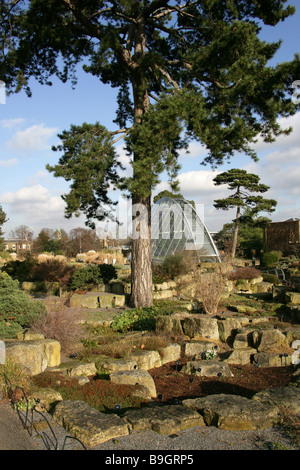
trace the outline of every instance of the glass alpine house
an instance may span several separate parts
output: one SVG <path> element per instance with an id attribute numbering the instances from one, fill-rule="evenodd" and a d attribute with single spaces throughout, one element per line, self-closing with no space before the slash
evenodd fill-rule
<path id="1" fill-rule="evenodd" d="M 152 262 L 159 263 L 163 261 L 165 257 L 176 253 L 191 252 L 197 261 L 205 261 L 220 262 L 220 254 L 204 222 L 199 213 L 203 206 L 199 204 L 199 208 L 182 198 L 172 199 L 174 198 L 163 197 L 154 204 L 152 211 Z"/>

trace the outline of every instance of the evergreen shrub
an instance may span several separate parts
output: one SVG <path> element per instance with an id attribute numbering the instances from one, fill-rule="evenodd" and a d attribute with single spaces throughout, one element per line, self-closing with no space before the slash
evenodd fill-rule
<path id="1" fill-rule="evenodd" d="M 274 265 L 278 262 L 280 258 L 280 254 L 279 252 L 271 251 L 269 252 L 264 253 L 261 259 L 261 266 L 266 267 L 270 267 Z"/>
<path id="2" fill-rule="evenodd" d="M 82 289 L 89 290 L 96 286 L 100 284 L 104 284 L 108 283 L 111 279 L 117 278 L 117 272 L 114 266 L 110 265 L 103 264 L 101 265 L 92 265 L 81 268 L 75 271 L 70 281 L 69 285 L 71 290 L 75 290 Z"/>
<path id="3" fill-rule="evenodd" d="M 3 338 L 11 338 L 15 336 L 16 332 L 31 325 L 35 321 L 46 313 L 46 308 L 41 302 L 33 300 L 24 292 L 20 289 L 18 280 L 13 280 L 7 273 L 0 272 L 0 336 Z"/>
<path id="4" fill-rule="evenodd" d="M 189 272 L 189 267 L 185 260 L 185 258 L 182 254 L 178 253 L 175 253 L 175 254 L 167 256 L 162 263 L 165 273 L 173 280 L 178 276 L 186 274 Z"/>

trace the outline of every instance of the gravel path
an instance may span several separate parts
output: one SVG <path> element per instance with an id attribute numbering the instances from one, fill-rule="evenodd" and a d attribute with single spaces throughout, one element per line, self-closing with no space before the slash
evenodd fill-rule
<path id="1" fill-rule="evenodd" d="M 231 431 L 223 430 L 213 427 L 196 427 L 171 435 L 160 435 L 152 431 L 143 432 L 134 430 L 130 435 L 110 440 L 88 450 L 96 450 L 107 451 L 109 456 L 113 450 L 118 455 L 125 455 L 121 451 L 134 451 L 147 451 L 178 451 L 183 453 L 187 451 L 220 450 L 299 450 L 300 448 L 282 429 L 275 427 L 262 430 L 246 431 Z M 34 431 L 31 437 L 24 429 L 16 411 L 12 410 L 11 405 L 0 405 L 0 450 L 43 450 L 52 449 L 57 438 L 58 450 L 62 449 L 65 437 L 70 435 L 62 427 L 56 424 L 49 414 L 45 415 L 50 424 L 55 436 L 54 438 L 46 422 L 36 413 L 35 422 L 39 421 L 39 435 Z M 82 446 L 75 440 L 67 438 L 64 450 L 83 450 Z M 102 456 L 106 455 L 105 451 Z"/>

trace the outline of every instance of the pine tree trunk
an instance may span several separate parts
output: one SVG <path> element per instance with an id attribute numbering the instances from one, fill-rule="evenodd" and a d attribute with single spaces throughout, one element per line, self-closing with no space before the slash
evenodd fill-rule
<path id="1" fill-rule="evenodd" d="M 143 187 L 143 194 L 147 193 L 147 197 L 139 195 L 137 190 L 132 197 L 133 209 L 133 214 L 132 216 L 133 224 L 132 255 L 131 264 L 131 298 L 130 303 L 132 307 L 147 307 L 152 306 L 153 302 L 152 283 L 152 253 L 151 230 L 151 183 L 148 188 Z M 135 120 L 136 124 L 142 122 L 143 117 L 149 108 L 150 104 L 147 88 L 147 81 L 142 70 L 138 67 L 131 77 L 134 101 Z M 135 55 L 136 59 L 143 57 L 145 53 L 145 44 L 146 38 L 145 29 L 145 25 L 141 16 L 135 27 Z M 142 223 L 143 227 L 137 221 L 139 218 L 137 214 L 134 205 L 141 205 L 146 216 Z M 138 174 L 134 174 L 134 179 L 139 188 Z M 134 162 L 138 162 L 139 158 L 138 154 L 133 155 Z M 144 171 L 151 171 L 151 168 Z"/>
<path id="2" fill-rule="evenodd" d="M 233 240 L 231 256 L 233 260 L 234 256 L 235 258 L 237 246 L 238 240 L 239 222 L 240 210 L 240 206 L 238 206 L 237 209 L 235 223 L 235 227 Z"/>
<path id="3" fill-rule="evenodd" d="M 142 222 L 136 222 L 139 218 L 139 213 L 133 224 L 133 232 L 134 234 L 132 242 L 131 276 L 131 307 L 147 307 L 152 306 L 153 302 L 152 281 L 152 254 L 151 231 L 151 197 L 149 197 L 145 200 L 138 201 L 135 197 L 135 204 L 142 204 L 146 213 L 147 211 L 147 218 Z M 145 224 L 143 228 L 139 226 L 141 223 Z"/>

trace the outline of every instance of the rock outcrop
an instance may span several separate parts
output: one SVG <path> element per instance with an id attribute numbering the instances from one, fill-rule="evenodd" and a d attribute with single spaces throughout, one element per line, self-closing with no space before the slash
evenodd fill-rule
<path id="1" fill-rule="evenodd" d="M 55 340 L 45 339 L 37 339 L 39 340 L 16 341 L 5 341 L 6 353 L 6 360 L 11 360 L 19 364 L 27 371 L 29 375 L 36 375 L 41 373 L 48 367 L 55 367 L 61 364 L 61 347 L 59 342 Z"/>
<path id="2" fill-rule="evenodd" d="M 55 409 L 53 416 L 56 422 L 62 426 L 74 436 L 82 441 L 87 446 L 92 447 L 114 438 L 127 435 L 129 433 L 128 422 L 115 414 L 108 414 L 102 413 L 82 401 L 65 400 L 58 403 Z"/>
<path id="3" fill-rule="evenodd" d="M 207 426 L 215 426 L 221 429 L 234 430 L 242 430 L 261 429 L 273 426 L 278 420 L 278 415 L 279 411 L 276 405 L 262 403 L 243 397 L 235 395 L 220 394 L 218 395 L 211 395 L 206 397 L 193 399 L 184 400 L 182 405 L 199 412 L 203 417 L 204 421 Z"/>

